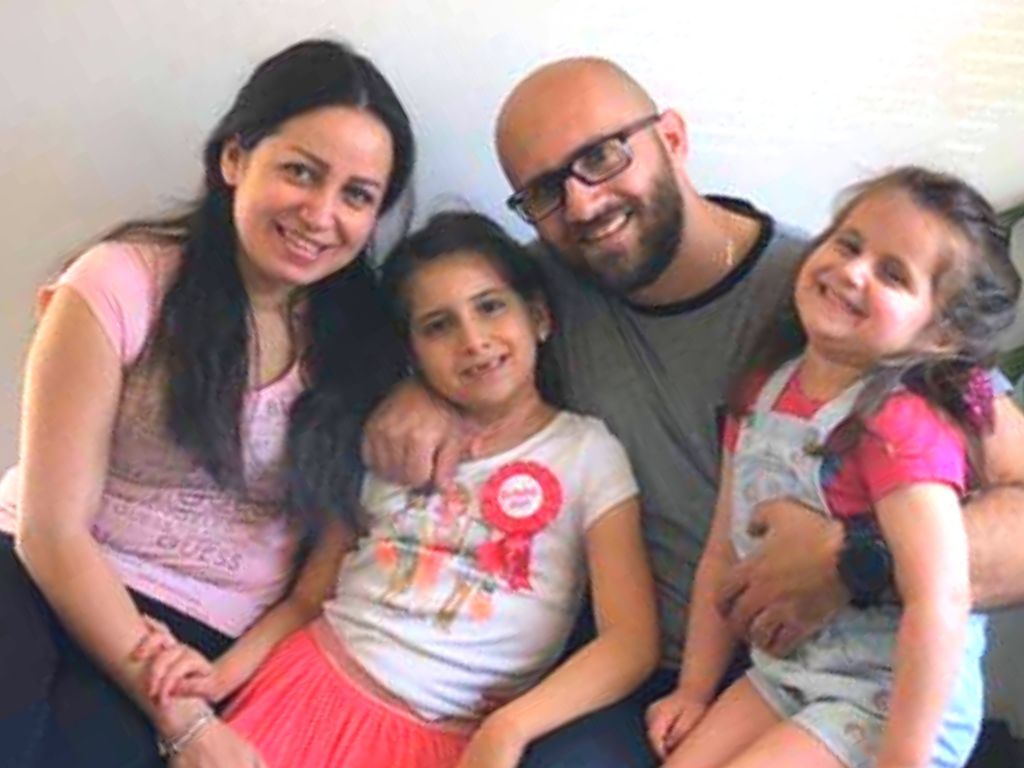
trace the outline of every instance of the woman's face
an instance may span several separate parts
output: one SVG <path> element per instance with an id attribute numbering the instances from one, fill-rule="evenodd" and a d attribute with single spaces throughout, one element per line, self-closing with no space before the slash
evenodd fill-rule
<path id="1" fill-rule="evenodd" d="M 240 245 L 238 257 L 244 284 L 250 295 L 285 296 L 297 287 L 308 286 L 349 265 L 363 249 L 374 228 L 392 168 L 393 147 L 389 131 L 378 118 L 363 110 L 333 105 L 303 113 L 282 123 L 277 130 L 248 150 L 229 140 L 221 155 L 221 171 L 226 183 L 234 189 L 233 214 Z"/>

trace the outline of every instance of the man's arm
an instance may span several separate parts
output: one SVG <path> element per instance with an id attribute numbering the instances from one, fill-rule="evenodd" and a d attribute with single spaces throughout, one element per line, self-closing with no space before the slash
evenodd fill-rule
<path id="1" fill-rule="evenodd" d="M 973 605 L 982 609 L 1000 607 L 1024 601 L 1024 558 L 1020 551 L 1020 543 L 1024 538 L 1024 415 L 1009 396 L 999 396 L 994 403 L 994 430 L 984 439 L 984 488 L 972 497 L 965 507 L 965 520 L 969 543 Z"/>
<path id="2" fill-rule="evenodd" d="M 754 519 L 764 532 L 761 550 L 735 567 L 719 593 L 719 605 L 736 631 L 772 653 L 783 656 L 820 628 L 850 600 L 836 570 L 843 539 L 842 526 L 792 500 L 780 499 L 761 504 Z M 1008 395 L 995 398 L 993 431 L 983 440 L 985 489 L 977 493 L 964 508 L 970 555 L 973 606 L 984 609 L 1024 602 L 1024 561 L 1019 544 L 1024 536 L 1024 415 Z"/>

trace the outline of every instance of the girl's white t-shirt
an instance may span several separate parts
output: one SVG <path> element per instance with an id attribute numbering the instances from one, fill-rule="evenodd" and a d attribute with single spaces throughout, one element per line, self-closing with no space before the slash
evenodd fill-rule
<path id="1" fill-rule="evenodd" d="M 601 420 L 562 411 L 544 428 L 510 451 L 460 465 L 450 491 L 427 493 L 393 485 L 370 474 L 364 482 L 362 497 L 368 532 L 342 564 L 335 596 L 326 603 L 324 615 L 353 658 L 380 684 L 429 720 L 481 717 L 534 685 L 557 661 L 573 626 L 587 586 L 585 531 L 610 510 L 638 494 L 637 486 L 625 451 Z"/>

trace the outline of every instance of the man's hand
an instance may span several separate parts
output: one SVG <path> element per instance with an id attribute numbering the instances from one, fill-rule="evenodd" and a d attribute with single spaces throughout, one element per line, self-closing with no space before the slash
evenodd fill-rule
<path id="1" fill-rule="evenodd" d="M 365 425 L 362 441 L 363 462 L 382 478 L 405 486 L 420 487 L 433 483 L 438 488 L 449 483 L 462 456 L 470 447 L 471 437 L 463 422 L 450 406 L 434 396 L 415 379 L 411 378 L 399 384 L 375 410 Z"/>
<path id="2" fill-rule="evenodd" d="M 761 649 L 776 656 L 785 656 L 822 627 L 849 602 L 849 595 L 839 579 L 836 565 L 843 538 L 842 525 L 791 499 L 776 499 L 758 505 L 751 523 L 751 533 L 763 539 L 758 552 L 737 564 L 724 580 L 718 596 L 718 607 L 736 632 Z"/>

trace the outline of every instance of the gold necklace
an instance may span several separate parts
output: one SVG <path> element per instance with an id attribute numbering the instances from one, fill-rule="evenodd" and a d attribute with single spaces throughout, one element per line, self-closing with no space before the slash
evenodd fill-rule
<path id="1" fill-rule="evenodd" d="M 724 251 L 722 255 L 722 260 L 724 263 L 726 271 L 731 271 L 734 265 L 734 260 L 735 256 L 734 251 L 734 242 L 731 235 L 727 235 Z"/>

